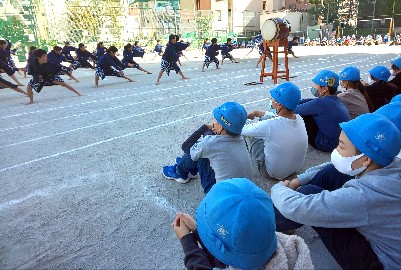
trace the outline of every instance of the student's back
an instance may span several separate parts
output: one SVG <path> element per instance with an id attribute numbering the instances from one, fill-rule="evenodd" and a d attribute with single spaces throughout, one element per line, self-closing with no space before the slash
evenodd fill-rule
<path id="1" fill-rule="evenodd" d="M 375 110 L 376 110 L 384 105 L 388 104 L 392 98 L 393 97 L 395 96 L 398 90 L 396 86 L 393 84 L 388 82 L 381 81 L 377 82 L 376 82 L 371 85 L 365 86 L 364 88 L 370 99 L 373 105 L 374 109 Z"/>
<path id="2" fill-rule="evenodd" d="M 240 136 L 220 135 L 208 135 L 199 143 L 195 144 L 190 150 L 191 158 L 196 161 L 200 158 L 205 158 L 209 159 L 211 167 L 212 167 L 215 173 L 216 182 L 217 182 L 235 177 L 241 177 L 251 179 L 252 177 L 252 167 L 251 162 L 244 139 Z"/>
<path id="3" fill-rule="evenodd" d="M 264 140 L 265 147 L 264 149 L 266 160 L 266 169 L 271 177 L 279 179 L 283 179 L 293 173 L 301 169 L 304 163 L 308 145 L 307 135 L 303 118 L 296 114 L 296 119 L 288 119 L 280 116 L 269 120 L 267 120 L 269 125 L 269 137 Z"/>

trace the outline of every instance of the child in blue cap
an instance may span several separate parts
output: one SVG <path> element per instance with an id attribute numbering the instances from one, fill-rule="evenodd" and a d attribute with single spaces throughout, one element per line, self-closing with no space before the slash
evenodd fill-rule
<path id="1" fill-rule="evenodd" d="M 315 78 L 312 79 L 313 85 L 311 89 L 312 94 L 317 98 L 313 99 L 305 99 L 301 100 L 299 105 L 295 108 L 294 113 L 300 115 L 304 120 L 308 136 L 308 141 L 311 146 L 321 151 L 329 152 L 336 148 L 338 144 L 338 139 L 340 132 L 339 123 L 347 121 L 350 119 L 349 112 L 341 100 L 336 95 L 339 82 L 339 77 L 333 71 L 327 70 L 323 70 L 317 74 Z"/>
<path id="2" fill-rule="evenodd" d="M 264 177 L 270 177 L 278 179 L 283 179 L 288 176 L 301 169 L 304 163 L 308 145 L 308 139 L 304 121 L 300 115 L 296 115 L 293 111 L 297 106 L 301 98 L 301 91 L 296 85 L 290 82 L 285 82 L 275 88 L 270 90 L 271 97 L 271 107 L 274 112 L 274 117 L 270 119 L 266 119 L 269 112 L 261 111 L 254 111 L 247 115 L 249 120 L 258 117 L 264 120 L 251 124 L 245 125 L 242 131 L 242 135 L 246 137 L 249 152 L 253 163 L 256 163 L 259 171 Z"/>
<path id="3" fill-rule="evenodd" d="M 401 57 L 399 57 L 391 61 L 391 75 L 395 77 L 391 80 L 388 82 L 393 84 L 398 87 L 397 91 L 397 94 L 401 94 Z"/>
<path id="4" fill-rule="evenodd" d="M 390 71 L 386 67 L 382 66 L 377 66 L 369 71 L 368 83 L 364 83 L 364 88 L 370 99 L 373 105 L 374 111 L 384 105 L 389 103 L 392 98 L 396 95 L 397 91 L 397 87 L 393 84 L 388 82 L 388 80 L 391 75 Z"/>
<path id="5" fill-rule="evenodd" d="M 213 110 L 213 124 L 207 124 L 203 125 L 183 143 L 182 148 L 185 154 L 180 158 L 176 158 L 176 164 L 169 166 L 164 166 L 162 172 L 167 179 L 175 180 L 179 183 L 186 183 L 192 178 L 196 178 L 199 171 L 203 189 L 206 194 L 216 182 L 236 177 L 242 177 L 251 178 L 252 174 L 252 168 L 250 159 L 244 139 L 240 135 L 243 127 L 246 121 L 247 114 L 245 108 L 237 102 L 227 102 Z M 198 140 L 204 135 L 203 139 L 199 141 Z"/>
<path id="6" fill-rule="evenodd" d="M 184 262 L 187 269 L 221 269 L 228 268 L 245 269 L 314 269 L 310 256 L 309 250 L 302 238 L 294 235 L 290 236 L 275 232 L 275 220 L 272 202 L 268 194 L 248 179 L 235 178 L 216 184 L 200 203 L 196 212 L 196 222 L 189 214 L 178 213 L 172 225 L 173 229 L 181 243 L 185 254 Z M 201 244 L 201 249 L 197 243 Z"/>
<path id="7" fill-rule="evenodd" d="M 401 147 L 401 134 L 396 125 L 384 116 L 377 113 L 368 113 L 340 125 L 342 129 L 338 146 L 331 155 L 331 163 L 337 171 L 354 179 L 346 181 L 342 186 L 339 180 L 329 181 L 316 181 L 318 172 L 312 182 L 310 177 L 299 177 L 291 182 L 287 181 L 281 182 L 272 187 L 271 194 L 274 205 L 277 209 L 276 215 L 277 231 L 299 228 L 301 224 L 310 225 L 318 234 L 329 251 L 343 269 L 398 269 L 401 261 L 401 225 L 399 221 L 401 216 L 401 187 L 400 183 L 401 167 L 401 160 L 395 158 Z M 300 188 L 293 190 L 302 183 Z M 294 185 L 294 181 L 299 182 Z"/>
<path id="8" fill-rule="evenodd" d="M 356 67 L 352 66 L 348 66 L 343 70 L 339 73 L 340 85 L 345 90 L 337 95 L 348 109 L 351 120 L 362 114 L 366 113 L 373 112 L 373 106 L 371 102 L 369 97 L 365 91 L 360 77 L 360 70 Z"/>

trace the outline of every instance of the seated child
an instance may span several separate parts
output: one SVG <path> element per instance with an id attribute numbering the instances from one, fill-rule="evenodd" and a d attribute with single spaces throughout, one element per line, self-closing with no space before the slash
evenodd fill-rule
<path id="1" fill-rule="evenodd" d="M 189 138 L 182 146 L 184 153 L 183 157 L 176 160 L 176 164 L 163 167 L 163 175 L 168 179 L 173 179 L 180 183 L 187 183 L 192 178 L 196 177 L 198 171 L 199 172 L 203 189 L 206 194 L 216 182 L 236 177 L 242 177 L 251 178 L 252 174 L 252 170 L 251 163 L 244 139 L 240 135 L 243 127 L 246 121 L 247 114 L 243 106 L 235 102 L 227 102 L 214 109 L 213 114 L 213 124 L 204 125 L 193 134 Z M 206 135 L 201 141 L 197 142 L 202 135 L 206 132 L 210 133 L 211 129 L 215 135 Z"/>
<path id="2" fill-rule="evenodd" d="M 265 177 L 272 177 L 278 179 L 283 179 L 301 169 L 304 163 L 308 145 L 308 139 L 304 122 L 301 116 L 294 114 L 293 110 L 297 107 L 301 97 L 301 91 L 296 85 L 290 82 L 285 82 L 270 91 L 271 97 L 271 107 L 274 112 L 274 118 L 262 120 L 252 124 L 245 125 L 242 131 L 242 135 L 247 137 L 246 139 L 252 162 L 257 163 L 258 171 Z M 250 120 L 258 117 L 262 119 L 267 118 L 267 113 L 263 111 L 254 111 L 247 115 Z"/>
<path id="3" fill-rule="evenodd" d="M 302 238 L 294 235 L 290 236 L 275 232 L 274 210 L 271 199 L 268 194 L 248 179 L 234 178 L 216 184 L 200 203 L 196 212 L 196 222 L 189 214 L 178 213 L 172 225 L 173 229 L 181 243 L 185 254 L 184 261 L 186 269 L 222 269 L 230 267 L 229 269 L 313 269 L 309 249 Z"/>
<path id="4" fill-rule="evenodd" d="M 330 152 L 337 147 L 340 132 L 339 123 L 350 120 L 349 112 L 341 100 L 336 95 L 339 82 L 339 76 L 330 70 L 322 70 L 312 80 L 313 84 L 311 90 L 312 94 L 317 98 L 313 99 L 305 99 L 301 100 L 299 105 L 295 108 L 294 113 L 299 114 L 304 120 L 308 136 L 308 140 L 310 145 L 318 150 L 326 152 Z"/>
<path id="5" fill-rule="evenodd" d="M 401 185 L 399 185 L 401 172 L 401 160 L 394 157 L 400 152 L 401 144 L 401 134 L 399 129 L 386 117 L 377 113 L 362 114 L 353 120 L 340 124 L 342 129 L 339 139 L 339 145 L 333 152 L 331 156 L 332 168 L 343 174 L 349 180 L 333 177 L 332 181 L 323 179 L 319 171 L 311 182 L 310 177 L 299 177 L 297 184 L 287 181 L 281 182 L 272 187 L 271 196 L 277 210 L 276 215 L 277 231 L 284 231 L 299 228 L 302 224 L 309 225 L 317 232 L 326 247 L 343 269 L 395 269 L 400 266 L 401 256 L 401 247 L 400 243 L 401 227 L 399 220 L 401 216 Z M 303 186 L 295 190 L 300 182 Z"/>

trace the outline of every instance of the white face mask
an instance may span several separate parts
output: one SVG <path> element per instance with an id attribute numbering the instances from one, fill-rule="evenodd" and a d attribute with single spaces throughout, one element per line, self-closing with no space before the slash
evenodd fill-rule
<path id="1" fill-rule="evenodd" d="M 369 76 L 367 80 L 367 83 L 370 85 L 372 85 L 375 81 Z"/>
<path id="2" fill-rule="evenodd" d="M 392 76 L 396 76 L 396 73 L 394 69 L 391 69 L 391 74 Z"/>
<path id="3" fill-rule="evenodd" d="M 337 149 L 336 149 L 332 152 L 331 157 L 331 161 L 332 163 L 339 172 L 352 176 L 355 176 L 363 172 L 367 167 L 368 166 L 362 166 L 361 168 L 357 169 L 352 169 L 352 163 L 356 160 L 364 155 L 365 154 L 361 154 L 356 156 L 348 157 L 344 157 L 339 153 Z"/>

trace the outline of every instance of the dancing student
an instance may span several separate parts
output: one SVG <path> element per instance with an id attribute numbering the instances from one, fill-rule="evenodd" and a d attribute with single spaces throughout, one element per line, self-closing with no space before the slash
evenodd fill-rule
<path id="1" fill-rule="evenodd" d="M 78 49 L 75 47 L 71 46 L 69 42 L 65 42 L 65 45 L 62 50 L 62 53 L 66 59 L 66 62 L 73 64 L 76 58 L 74 58 L 71 54 L 71 52 L 74 52 Z"/>
<path id="2" fill-rule="evenodd" d="M 88 62 L 91 61 L 97 61 L 97 60 L 96 56 L 92 54 L 88 51 L 86 50 L 86 46 L 82 43 L 81 43 L 77 46 L 79 47 L 76 51 L 77 59 L 78 60 L 74 61 L 73 68 L 75 69 L 79 67 L 95 69 L 93 65 Z"/>
<path id="3" fill-rule="evenodd" d="M 266 54 L 266 56 L 271 61 L 273 62 L 271 51 L 269 47 L 266 47 L 266 53 L 265 53 L 264 49 L 264 45 L 263 40 L 261 40 L 258 47 L 259 51 L 259 54 L 260 56 L 257 62 L 256 67 L 257 69 L 258 67 L 258 66 L 262 60 L 263 59 L 263 55 Z"/>
<path id="4" fill-rule="evenodd" d="M 160 43 L 160 40 L 157 40 L 157 44 L 155 46 L 154 51 L 155 55 L 153 59 L 155 59 L 157 55 L 162 56 L 163 52 L 163 47 Z"/>
<path id="5" fill-rule="evenodd" d="M 288 53 L 293 55 L 294 58 L 299 58 L 299 57 L 295 55 L 292 49 L 293 46 L 298 46 L 299 38 L 295 36 L 294 36 L 292 40 L 293 41 L 288 41 L 288 45 L 287 48 Z"/>
<path id="6" fill-rule="evenodd" d="M 134 57 L 139 57 L 143 59 L 145 51 L 144 50 L 140 45 L 140 42 L 139 41 L 135 41 L 134 45 L 132 46 L 132 50 L 134 54 L 133 58 Z"/>
<path id="7" fill-rule="evenodd" d="M 27 73 L 29 73 L 29 64 L 34 61 L 35 61 L 36 57 L 35 58 L 34 52 L 37 48 L 35 46 L 31 46 L 28 54 L 27 65 L 26 64 Z"/>
<path id="8" fill-rule="evenodd" d="M 239 63 L 230 53 L 234 48 L 234 46 L 232 44 L 232 40 L 233 39 L 229 38 L 227 39 L 227 43 L 222 46 L 221 55 L 222 53 L 222 60 L 221 64 L 223 64 L 225 58 L 229 58 L 228 59 L 232 61 L 230 62 Z"/>
<path id="9" fill-rule="evenodd" d="M 133 59 L 135 53 L 134 52 L 132 49 L 132 46 L 129 42 L 128 44 L 124 46 L 123 57 L 122 63 L 127 67 L 131 68 L 135 68 L 148 74 L 152 74 L 152 73 L 140 67 L 140 65 L 136 62 Z"/>
<path id="10" fill-rule="evenodd" d="M 107 48 L 105 47 L 103 42 L 99 42 L 97 45 L 96 51 L 96 55 L 95 55 L 97 59 L 101 59 L 99 58 L 104 55 L 107 51 Z"/>
<path id="11" fill-rule="evenodd" d="M 135 81 L 125 76 L 123 70 L 127 67 L 125 66 L 134 67 L 134 64 L 126 63 L 128 64 L 123 64 L 116 56 L 116 54 L 118 50 L 115 46 L 110 46 L 107 50 L 105 54 L 99 59 L 95 75 L 95 86 L 98 87 L 98 82 L 100 77 L 102 80 L 107 76 L 114 76 L 121 77 L 128 80 L 129 82 L 133 82 Z"/>
<path id="12" fill-rule="evenodd" d="M 2 42 L 4 40 L 0 40 L 0 73 L 3 72 L 7 74 L 9 76 L 15 81 L 18 86 L 20 86 L 24 85 L 20 82 L 19 81 L 15 75 L 15 69 L 9 66 L 7 59 L 7 55 L 8 55 L 5 49 L 6 45 L 6 43 Z"/>
<path id="13" fill-rule="evenodd" d="M 0 40 L 0 59 L 7 65 L 12 69 L 17 72 L 20 73 L 20 70 L 24 72 L 24 76 L 26 77 L 26 68 L 17 68 L 11 56 L 11 42 L 8 40 Z M 17 84 L 19 83 L 16 80 Z"/>
<path id="14" fill-rule="evenodd" d="M 183 80 L 190 79 L 186 77 L 185 77 L 181 70 L 177 64 L 178 58 L 179 58 L 178 51 L 177 47 L 175 46 L 176 42 L 176 36 L 172 33 L 169 37 L 169 43 L 168 43 L 165 51 L 162 57 L 161 64 L 161 69 L 159 73 L 157 78 L 156 85 L 158 85 L 162 76 L 165 71 L 169 77 L 169 75 L 171 70 L 175 70 L 177 74 L 181 76 Z"/>
<path id="15" fill-rule="evenodd" d="M 33 88 L 38 94 L 44 86 L 48 86 L 59 85 L 65 87 L 79 96 L 82 96 L 79 92 L 69 85 L 65 83 L 61 77 L 57 75 L 62 71 L 67 73 L 71 71 L 71 69 L 61 65 L 48 61 L 46 50 L 38 49 L 34 51 L 35 58 L 36 57 L 35 61 L 31 62 L 29 66 L 29 75 L 32 75 L 33 77 L 29 82 L 27 88 L 27 92 L 30 100 L 29 104 L 33 103 Z"/>
<path id="16" fill-rule="evenodd" d="M 261 35 L 259 31 L 259 34 L 254 37 L 254 41 L 252 45 L 251 47 L 250 45 L 251 50 L 245 55 L 247 56 L 251 53 L 252 53 L 254 49 L 257 45 L 263 41 L 262 35 Z"/>
<path id="17" fill-rule="evenodd" d="M 202 54 L 203 57 L 204 53 L 206 53 L 207 49 L 211 44 L 209 41 L 210 40 L 206 38 L 204 41 L 204 42 L 201 48 Z"/>
<path id="18" fill-rule="evenodd" d="M 217 51 L 222 49 L 221 46 L 217 45 L 217 39 L 215 38 L 214 37 L 211 41 L 212 43 L 208 48 L 205 54 L 205 58 L 204 62 L 202 66 L 202 72 L 204 72 L 204 68 L 206 64 L 207 69 L 212 61 L 213 62 L 216 64 L 216 69 L 220 69 L 219 66 L 219 60 L 215 57 L 220 53 Z"/>
<path id="19" fill-rule="evenodd" d="M 186 42 L 180 41 L 180 39 L 179 35 L 176 35 L 176 41 L 177 41 L 175 45 L 177 47 L 178 51 L 178 53 L 179 57 L 183 56 L 186 60 L 188 60 L 184 54 L 183 55 L 183 50 L 184 50 L 191 44 Z M 180 59 L 178 59 L 178 62 L 181 67 L 182 65 Z"/>
<path id="20" fill-rule="evenodd" d="M 58 46 L 54 46 L 52 51 L 48 53 L 47 57 L 48 59 L 48 61 L 50 61 L 54 63 L 62 65 L 61 64 L 62 62 L 67 60 L 66 59 L 65 57 L 62 53 L 62 48 Z M 68 72 L 63 71 L 63 70 L 59 72 L 60 73 L 56 75 L 65 75 L 69 76 L 69 78 L 74 80 L 77 82 L 79 82 L 72 74 L 71 64 Z"/>
<path id="21" fill-rule="evenodd" d="M 27 93 L 18 87 L 18 85 L 16 85 L 2 78 L 0 74 L 0 89 L 9 88 L 17 92 L 24 94 L 29 97 Z"/>

